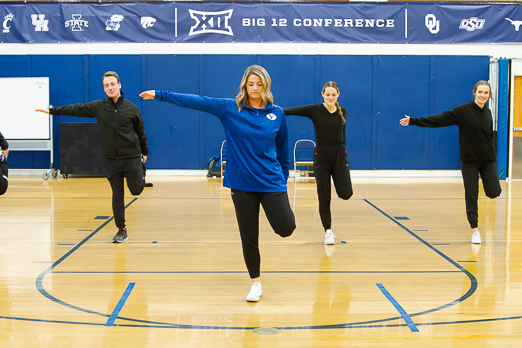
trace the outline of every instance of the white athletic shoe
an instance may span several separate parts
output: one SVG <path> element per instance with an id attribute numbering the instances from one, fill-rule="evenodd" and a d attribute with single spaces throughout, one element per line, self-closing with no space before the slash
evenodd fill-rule
<path id="1" fill-rule="evenodd" d="M 262 290 L 261 283 L 257 282 L 254 282 L 251 287 L 250 291 L 246 297 L 246 301 L 251 302 L 259 302 L 262 295 Z"/>
<path id="2" fill-rule="evenodd" d="M 481 244 L 481 236 L 479 231 L 477 231 L 472 234 L 472 243 L 475 244 Z"/>
<path id="3" fill-rule="evenodd" d="M 330 229 L 326 230 L 325 235 L 324 244 L 327 245 L 334 245 L 335 243 L 335 234 L 331 231 L 333 230 Z"/>

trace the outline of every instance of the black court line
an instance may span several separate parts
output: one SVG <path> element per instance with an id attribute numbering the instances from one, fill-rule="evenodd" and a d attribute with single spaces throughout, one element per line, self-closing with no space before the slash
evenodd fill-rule
<path id="1" fill-rule="evenodd" d="M 247 274 L 249 271 L 53 271 L 52 274 Z M 263 271 L 263 274 L 269 273 L 272 274 L 290 274 L 294 273 L 299 274 L 421 274 L 444 273 L 461 273 L 461 271 Z"/>
<path id="2" fill-rule="evenodd" d="M 452 272 L 462 272 L 466 274 L 471 282 L 470 289 L 462 296 L 456 300 L 438 307 L 409 315 L 411 317 L 433 312 L 455 305 L 465 300 L 475 292 L 477 287 L 477 281 L 475 277 L 461 266 L 418 236 L 369 201 L 365 199 L 363 200 L 403 229 L 417 239 L 426 246 L 438 254 L 456 267 L 459 271 Z M 79 307 L 60 300 L 49 294 L 43 287 L 43 278 L 57 266 L 111 221 L 114 217 L 111 217 L 92 233 L 38 276 L 36 280 L 36 286 L 39 292 L 52 301 L 70 308 L 78 310 L 83 312 L 105 317 L 109 317 L 109 314 L 101 313 Z M 402 316 L 360 322 L 324 325 L 318 326 L 304 326 L 276 327 L 281 330 L 320 329 L 372 328 L 373 327 L 399 327 L 405 325 L 397 324 L 378 324 L 381 323 L 402 319 Z M 171 323 L 167 323 L 143 320 L 131 318 L 118 317 L 118 319 L 142 324 L 121 324 L 113 326 L 129 327 L 168 328 L 205 329 L 251 330 L 257 327 L 208 326 L 190 325 Z M 522 316 L 461 321 L 417 324 L 420 326 L 425 325 L 441 325 L 506 320 L 522 319 Z M 101 323 L 83 323 L 35 319 L 23 318 L 0 316 L 0 318 L 29 321 L 91 325 L 105 325 Z M 138 199 L 134 198 L 125 208 L 126 208 Z"/>

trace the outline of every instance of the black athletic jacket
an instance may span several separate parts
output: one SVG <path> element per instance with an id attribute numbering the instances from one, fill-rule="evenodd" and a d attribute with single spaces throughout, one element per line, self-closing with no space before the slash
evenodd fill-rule
<path id="1" fill-rule="evenodd" d="M 481 163 L 491 162 L 496 160 L 496 153 L 493 141 L 493 123 L 491 111 L 487 106 L 480 108 L 473 100 L 467 103 L 460 105 L 449 111 L 439 114 L 421 118 L 410 118 L 409 124 L 421 127 L 430 127 L 435 128 L 456 125 L 459 127 L 460 161 L 464 162 Z"/>
<path id="2" fill-rule="evenodd" d="M 341 117 L 337 111 L 330 113 L 326 108 L 323 103 L 317 103 L 303 106 L 283 108 L 285 115 L 289 116 L 293 115 L 305 117 L 311 119 L 314 125 L 315 134 L 317 145 L 322 146 L 345 145 L 346 143 L 345 137 L 346 129 L 346 124 L 343 125 Z M 342 112 L 345 119 L 347 119 L 347 112 L 344 107 L 340 106 Z"/>
<path id="3" fill-rule="evenodd" d="M 1 150 L 7 150 L 9 146 L 8 142 L 5 139 L 1 133 L 0 131 L 0 146 Z"/>
<path id="4" fill-rule="evenodd" d="M 148 155 L 149 150 L 144 126 L 140 112 L 136 105 L 124 98 L 123 91 L 116 106 L 112 98 L 107 98 L 86 103 L 80 103 L 57 107 L 50 107 L 50 113 L 54 115 L 62 115 L 95 118 L 97 119 L 100 131 L 100 140 L 104 157 L 110 159 L 139 157 L 142 155 Z"/>

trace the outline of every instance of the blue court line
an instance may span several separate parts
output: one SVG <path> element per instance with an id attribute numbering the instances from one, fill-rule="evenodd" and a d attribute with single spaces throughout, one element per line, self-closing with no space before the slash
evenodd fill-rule
<path id="1" fill-rule="evenodd" d="M 402 307 L 391 295 L 382 284 L 376 283 L 378 284 L 376 284 L 383 293 L 393 305 L 401 315 L 402 317 L 405 321 L 412 332 L 419 332 L 418 328 L 416 326 L 413 322 L 410 317 Z"/>
<path id="2" fill-rule="evenodd" d="M 126 290 L 113 311 L 105 325 L 106 326 L 111 326 L 113 325 L 123 306 L 130 295 L 131 292 L 135 284 L 136 283 L 129 283 Z"/>

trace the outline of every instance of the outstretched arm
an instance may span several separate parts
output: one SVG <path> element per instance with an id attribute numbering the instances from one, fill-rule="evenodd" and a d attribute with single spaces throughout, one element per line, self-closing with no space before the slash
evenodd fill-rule
<path id="1" fill-rule="evenodd" d="M 221 98 L 214 98 L 190 94 L 174 93 L 168 91 L 156 90 L 148 90 L 139 94 L 145 100 L 155 99 L 159 101 L 171 103 L 181 107 L 188 108 L 205 112 L 221 117 L 227 109 L 227 108 L 231 101 L 235 105 L 233 100 Z"/>
<path id="2" fill-rule="evenodd" d="M 399 119 L 401 120 L 399 122 L 401 126 L 408 126 L 410 121 L 410 117 L 406 115 L 405 114 L 405 118 Z"/>
<path id="3" fill-rule="evenodd" d="M 155 90 L 148 90 L 139 94 L 139 96 L 143 98 L 145 100 L 155 99 Z"/>

